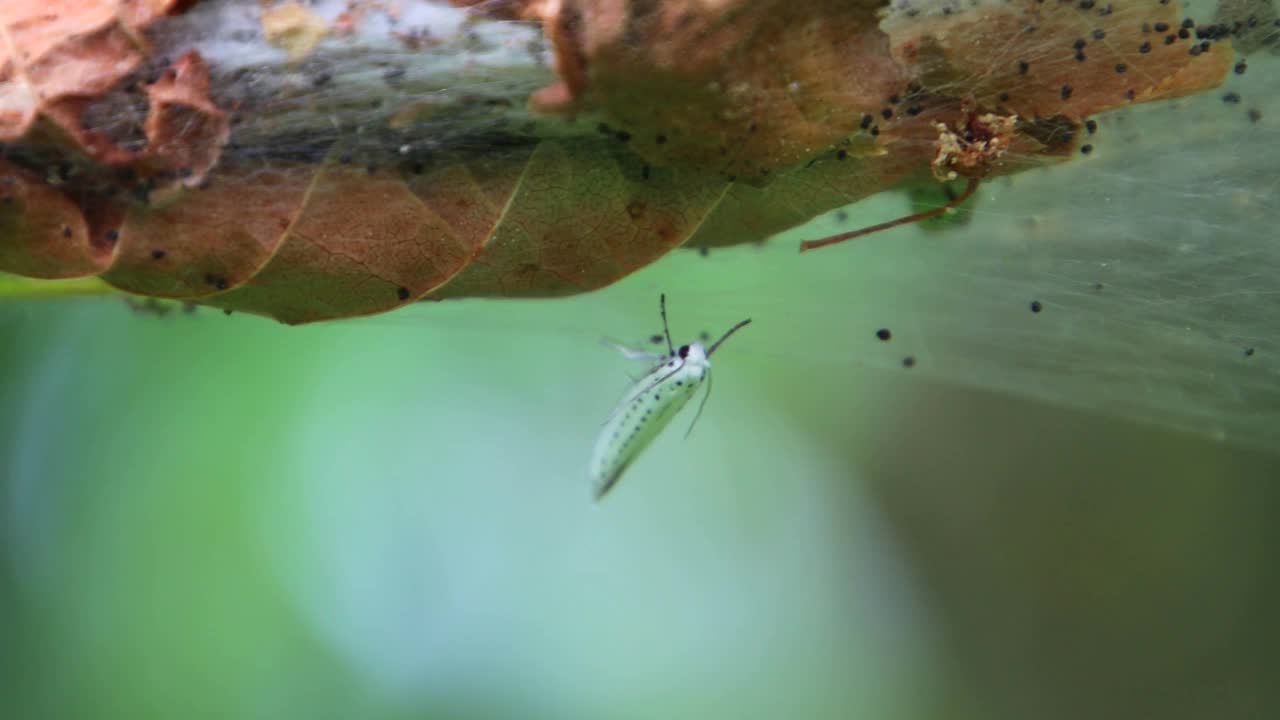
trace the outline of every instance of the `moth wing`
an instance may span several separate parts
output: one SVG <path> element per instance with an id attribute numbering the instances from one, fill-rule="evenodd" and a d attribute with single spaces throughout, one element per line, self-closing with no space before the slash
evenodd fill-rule
<path id="1" fill-rule="evenodd" d="M 593 492 L 594 500 L 598 502 L 615 486 L 625 471 L 634 460 L 634 456 L 620 464 L 608 475 L 598 480 Z"/>
<path id="2" fill-rule="evenodd" d="M 636 360 L 657 361 L 664 360 L 668 357 L 663 354 L 653 353 L 648 351 L 632 349 L 619 342 L 607 338 L 600 341 L 605 345 L 614 349 L 624 356 L 627 360 Z"/>
<path id="3" fill-rule="evenodd" d="M 681 370 L 684 365 L 684 360 L 676 359 L 674 367 L 669 367 L 665 364 L 659 366 L 643 377 L 636 381 L 631 390 L 628 391 L 616 405 L 614 409 L 610 414 L 601 424 L 602 426 L 607 424 L 625 407 L 639 397 L 648 392 Z"/>

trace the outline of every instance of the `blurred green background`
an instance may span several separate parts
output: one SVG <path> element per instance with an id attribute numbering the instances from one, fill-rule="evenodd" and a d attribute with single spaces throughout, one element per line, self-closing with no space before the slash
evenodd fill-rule
<path id="1" fill-rule="evenodd" d="M 970 221 L 932 232 L 913 227 L 800 257 L 796 240 L 901 215 L 910 198 L 887 193 L 762 247 L 674 255 L 604 291 L 561 301 L 446 301 L 364 320 L 295 328 L 209 310 L 158 317 L 135 314 L 116 298 L 0 302 L 0 715 L 6 718 L 974 718 L 1268 718 L 1280 714 L 1275 655 L 1280 495 L 1280 350 L 1276 337 L 1278 97 L 1274 59 L 1254 58 L 1248 75 L 1229 80 L 1245 102 L 1227 106 L 1215 94 L 1103 117 L 1089 159 L 984 185 Z M 584 469 L 596 431 L 636 369 L 597 342 L 606 336 L 638 344 L 658 329 L 657 294 L 667 292 L 677 340 L 720 331 L 746 315 L 756 320 L 717 355 L 715 395 L 693 436 L 681 441 L 687 414 L 638 461 L 604 504 L 592 505 Z"/>
<path id="2" fill-rule="evenodd" d="M 756 295 L 780 264 L 806 271 L 787 249 L 680 255 L 605 292 L 564 301 L 462 301 L 414 308 L 392 316 L 298 329 L 208 310 L 159 318 L 134 314 L 117 300 L 66 300 L 1 306 L 0 402 L 1 668 L 6 718 L 241 717 L 500 718 L 803 717 L 827 718 L 1264 717 L 1279 707 L 1268 630 L 1277 595 L 1277 458 L 1222 442 L 935 381 L 926 337 L 913 332 L 909 300 L 877 291 L 874 277 L 826 265 L 875 299 L 858 308 Z M 634 368 L 596 342 L 602 335 L 640 342 L 657 328 L 656 292 L 669 292 L 674 333 L 686 339 L 751 314 L 756 322 L 716 357 L 717 389 L 697 430 L 682 442 L 683 418 L 634 467 L 601 506 L 591 504 L 584 469 L 594 434 Z M 824 354 L 824 336 L 857 337 L 858 356 Z M 887 344 L 873 337 L 882 324 L 896 333 Z"/>

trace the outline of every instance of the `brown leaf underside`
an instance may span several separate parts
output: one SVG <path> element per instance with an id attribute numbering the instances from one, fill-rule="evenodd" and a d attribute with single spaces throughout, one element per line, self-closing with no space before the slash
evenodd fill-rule
<path id="1" fill-rule="evenodd" d="M 1178 22 L 1177 7 L 1150 2 L 1108 5 L 1110 12 L 1053 2 L 1002 4 L 952 16 L 873 18 L 874 5 L 832 0 L 722 0 L 710 16 L 705 3 L 613 1 L 503 4 L 510 13 L 542 22 L 557 45 L 562 83 L 532 98 L 541 112 L 594 113 L 608 125 L 608 134 L 438 157 L 423 168 L 353 166 L 336 150 L 318 164 L 256 163 L 217 156 L 227 139 L 226 115 L 207 99 L 208 70 L 197 56 L 187 55 L 148 89 L 147 148 L 128 153 L 83 130 L 75 106 L 108 91 L 142 61 L 135 30 L 174 5 L 157 1 L 132 13 L 57 15 L 83 3 L 60 0 L 51 16 L 0 9 L 0 24 L 11 49 L 1 56 L 0 99 L 13 99 L 24 84 L 45 99 L 0 119 L 0 139 L 31 138 L 41 125 L 62 129 L 53 142 L 157 180 L 148 198 L 64 191 L 29 169 L 0 160 L 0 270 L 38 277 L 99 276 L 123 290 L 266 315 L 291 324 L 382 312 L 419 300 L 482 296 L 555 296 L 604 287 L 682 245 L 705 247 L 756 241 L 904 181 L 927 177 L 936 151 L 936 121 L 953 126 L 978 109 L 1027 120 L 996 174 L 1062 158 L 1083 117 L 1127 104 L 1196 92 L 1222 81 L 1231 51 L 1216 45 L 1194 57 L 1183 40 L 1167 46 L 1143 25 Z M 114 70 L 75 76 L 60 64 L 108 60 Z M 1055 118 L 1062 137 L 1048 137 L 1036 118 Z M 1087 38 L 1087 63 L 1076 59 L 1078 38 Z"/>

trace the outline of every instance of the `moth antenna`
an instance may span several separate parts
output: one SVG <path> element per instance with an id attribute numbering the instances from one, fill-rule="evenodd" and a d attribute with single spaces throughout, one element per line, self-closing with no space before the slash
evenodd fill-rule
<path id="1" fill-rule="evenodd" d="M 800 246 L 800 252 L 816 249 L 854 239 L 898 226 L 918 222 L 939 216 L 957 207 L 973 195 L 979 184 L 979 178 L 969 178 L 968 183 L 964 191 L 940 207 L 896 219 L 891 221 L 820 239 L 802 242 Z"/>
<path id="2" fill-rule="evenodd" d="M 751 323 L 752 319 L 748 318 L 738 323 L 731 328 L 713 344 L 710 347 L 707 352 L 707 356 L 709 357 L 714 354 L 721 344 L 737 331 L 743 327 Z"/>
<path id="3" fill-rule="evenodd" d="M 710 368 L 707 371 L 707 388 L 699 405 L 698 409 L 685 434 L 684 439 L 688 438 L 701 415 L 708 401 L 712 385 L 712 374 Z"/>
<path id="4" fill-rule="evenodd" d="M 673 357 L 676 353 L 670 336 L 665 304 L 665 293 L 660 294 L 660 312 L 663 323 L 663 330 L 665 339 L 668 346 L 668 355 Z"/>

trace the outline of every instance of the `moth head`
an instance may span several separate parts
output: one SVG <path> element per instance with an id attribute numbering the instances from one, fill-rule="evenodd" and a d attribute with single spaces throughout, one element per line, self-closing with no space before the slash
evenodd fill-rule
<path id="1" fill-rule="evenodd" d="M 704 346 L 701 343 L 696 342 L 679 347 L 677 351 L 677 356 L 682 359 L 688 364 L 691 363 L 697 365 L 709 365 L 708 355 Z"/>

